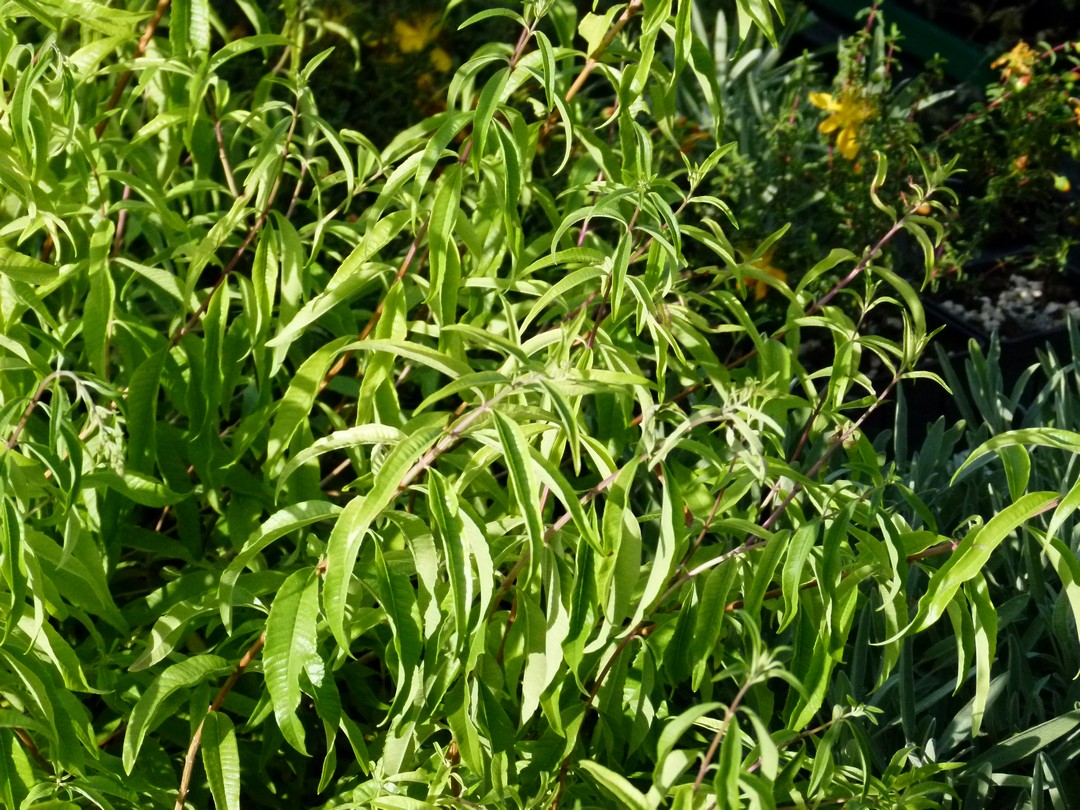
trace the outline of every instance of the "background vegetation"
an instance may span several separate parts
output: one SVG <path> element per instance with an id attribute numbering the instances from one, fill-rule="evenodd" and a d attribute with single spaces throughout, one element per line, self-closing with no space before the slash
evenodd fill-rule
<path id="1" fill-rule="evenodd" d="M 955 166 L 932 153 L 863 152 L 861 173 L 845 166 L 845 191 L 876 212 L 877 229 L 797 254 L 789 275 L 769 263 L 788 230 L 780 196 L 767 216 L 752 196 L 728 204 L 724 179 L 745 174 L 724 130 L 728 48 L 705 43 L 723 24 L 731 48 L 777 38 L 779 5 L 745 0 L 720 23 L 670 0 L 634 1 L 585 13 L 565 0 L 483 9 L 448 2 L 447 16 L 401 15 L 366 42 L 341 8 L 290 2 L 271 10 L 246 1 L 220 13 L 200 0 L 111 8 L 103 4 L 29 0 L 0 6 L 0 365 L 0 802 L 12 807 L 280 806 L 375 807 L 938 807 L 997 799 L 1066 807 L 1078 743 L 1074 674 L 1080 571 L 1075 551 L 1075 367 L 1046 357 L 1047 387 L 1029 413 L 997 383 L 992 359 L 976 358 L 966 427 L 935 426 L 922 449 L 908 449 L 905 432 L 867 437 L 861 426 L 912 379 L 930 336 L 915 288 L 892 267 L 890 246 L 906 234 L 931 273 Z M 393 110 L 369 122 L 341 89 L 343 67 L 370 53 L 382 76 L 407 66 L 419 100 L 443 99 L 399 132 Z M 468 55 L 442 45 L 451 19 L 478 41 Z M 823 157 L 848 124 L 812 133 Z M 744 237 L 738 221 L 765 223 L 768 233 Z M 892 339 L 873 327 L 885 315 L 898 326 Z"/>

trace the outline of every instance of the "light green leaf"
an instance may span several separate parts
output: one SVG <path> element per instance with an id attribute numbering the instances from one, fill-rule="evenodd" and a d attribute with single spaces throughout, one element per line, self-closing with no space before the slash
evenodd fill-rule
<path id="1" fill-rule="evenodd" d="M 52 281 L 58 277 L 60 270 L 56 267 L 4 246 L 0 246 L 0 272 L 16 280 L 32 284 L 44 284 Z"/>
<path id="2" fill-rule="evenodd" d="M 82 320 L 82 332 L 88 360 L 95 373 L 103 379 L 108 378 L 108 352 L 111 333 L 115 296 L 115 288 L 109 268 L 109 252 L 112 246 L 114 227 L 112 220 L 104 219 L 91 237 L 88 266 L 90 285 Z"/>
<path id="3" fill-rule="evenodd" d="M 276 495 L 280 497 L 281 489 L 290 477 L 298 468 L 312 459 L 332 451 L 351 448 L 366 444 L 396 444 L 404 438 L 404 434 L 398 429 L 388 425 L 376 424 L 368 424 L 336 431 L 319 439 L 289 459 L 281 473 L 277 476 Z"/>
<path id="4" fill-rule="evenodd" d="M 608 793 L 618 802 L 617 806 L 631 810 L 654 810 L 644 795 L 636 789 L 626 778 L 612 770 L 592 760 L 582 760 L 579 764 L 580 768 L 592 778 L 594 782 Z"/>
<path id="5" fill-rule="evenodd" d="M 998 434 L 977 447 L 957 470 L 952 479 L 952 484 L 956 482 L 967 469 L 978 459 L 990 452 L 1016 445 L 1030 445 L 1050 447 L 1065 450 L 1072 453 L 1080 453 L 1080 434 L 1070 431 L 1054 428 L 1039 427 L 1014 430 Z"/>
<path id="6" fill-rule="evenodd" d="M 383 463 L 369 492 L 350 501 L 340 515 L 328 541 L 326 574 L 323 595 L 326 619 L 332 633 L 343 650 L 350 649 L 350 636 L 345 627 L 345 613 L 349 587 L 353 574 L 353 568 L 364 537 L 372 523 L 400 492 L 406 475 L 423 453 L 427 451 L 443 431 L 440 426 L 430 426 L 419 430 L 397 445 Z"/>
<path id="7" fill-rule="evenodd" d="M 303 568 L 291 574 L 274 598 L 267 621 L 263 666 L 267 689 L 271 698 L 278 724 L 287 742 L 301 753 L 307 755 L 304 743 L 304 728 L 296 714 L 301 698 L 300 677 L 311 660 L 318 657 L 316 646 L 316 623 L 318 616 L 318 585 L 314 568 Z"/>
<path id="8" fill-rule="evenodd" d="M 586 42 L 585 52 L 586 56 L 593 56 L 601 44 L 611 26 L 615 15 L 619 13 L 619 5 L 609 7 L 603 15 L 590 12 L 583 16 L 578 27 L 578 33 Z"/>
<path id="9" fill-rule="evenodd" d="M 101 469 L 83 476 L 81 480 L 82 487 L 89 489 L 106 488 L 114 491 L 131 501 L 140 505 L 158 509 L 175 504 L 187 498 L 189 494 L 173 492 L 162 482 L 153 477 L 130 469 L 122 477 L 110 469 Z"/>
<path id="10" fill-rule="evenodd" d="M 367 340 L 349 345 L 347 349 L 353 350 L 386 352 L 429 367 L 441 372 L 452 379 L 457 379 L 473 372 L 467 363 L 455 359 L 447 354 L 414 342 L 402 340 Z"/>
<path id="11" fill-rule="evenodd" d="M 339 304 L 349 301 L 378 279 L 379 270 L 365 267 L 371 259 L 395 237 L 409 221 L 411 216 L 408 211 L 397 211 L 386 216 L 369 229 L 360 243 L 342 263 L 324 290 L 309 301 L 267 345 L 271 347 L 288 346 L 310 325 Z"/>
<path id="12" fill-rule="evenodd" d="M 261 525 L 258 533 L 246 542 L 240 552 L 229 564 L 222 573 L 218 591 L 219 604 L 223 623 L 231 629 L 232 619 L 233 595 L 236 581 L 243 570 L 253 558 L 274 541 L 296 530 L 316 522 L 334 517 L 342 511 L 341 507 L 325 501 L 308 501 L 292 505 L 278 511 Z"/>
<path id="13" fill-rule="evenodd" d="M 807 521 L 798 527 L 791 539 L 785 556 L 781 579 L 784 603 L 783 619 L 777 631 L 783 631 L 794 619 L 797 613 L 800 586 L 802 582 L 804 568 L 817 539 L 819 528 L 819 521 Z"/>
<path id="14" fill-rule="evenodd" d="M 204 597 L 182 601 L 172 606 L 156 620 L 150 632 L 150 637 L 143 652 L 129 668 L 130 672 L 138 672 L 153 666 L 170 654 L 189 633 L 189 623 L 196 617 L 211 612 L 213 608 L 206 606 Z"/>
<path id="15" fill-rule="evenodd" d="M 295 373 L 276 411 L 269 435 L 267 447 L 267 466 L 272 467 L 285 453 L 291 440 L 303 420 L 308 418 L 323 381 L 335 357 L 349 345 L 349 337 L 343 337 L 324 345 L 307 357 Z"/>
<path id="16" fill-rule="evenodd" d="M 972 706 L 971 735 L 973 739 L 978 736 L 987 704 L 991 679 L 991 666 L 995 657 L 998 619 L 996 610 L 991 602 L 986 582 L 982 574 L 978 573 L 965 586 L 965 592 L 972 608 L 972 615 L 975 631 L 975 654 L 976 676 L 975 693 Z"/>
<path id="17" fill-rule="evenodd" d="M 434 520 L 435 538 L 439 544 L 449 583 L 455 619 L 455 649 L 459 652 L 463 647 L 470 629 L 469 613 L 475 598 L 473 576 L 469 565 L 463 524 L 458 513 L 458 502 L 456 492 L 437 471 L 433 470 L 428 473 L 429 505 Z"/>
<path id="18" fill-rule="evenodd" d="M 188 689 L 207 680 L 227 674 L 234 668 L 228 661 L 216 655 L 199 655 L 187 659 L 169 667 L 147 688 L 132 711 L 124 737 L 122 761 L 126 773 L 131 774 L 146 735 L 164 719 L 161 714 L 165 701 L 177 691 Z"/>
<path id="19" fill-rule="evenodd" d="M 920 600 L 917 614 L 905 633 L 919 632 L 933 624 L 940 618 L 946 606 L 965 582 L 977 576 L 993 552 L 1007 536 L 1032 517 L 1045 511 L 1057 502 L 1057 494 L 1050 492 L 1034 492 L 1026 495 L 996 515 L 984 525 L 969 532 L 941 568 L 932 575 L 926 592 Z"/>
<path id="20" fill-rule="evenodd" d="M 543 523 L 538 503 L 539 495 L 526 438 L 519 425 L 495 409 L 493 414 L 509 472 L 511 489 L 519 509 L 523 516 L 529 544 L 529 562 L 521 577 L 522 584 L 526 585 L 537 568 L 543 543 Z"/>
<path id="21" fill-rule="evenodd" d="M 375 563 L 374 590 L 393 631 L 393 646 L 398 658 L 398 671 L 395 687 L 395 700 L 388 713 L 391 718 L 398 716 L 403 706 L 408 703 L 411 684 L 417 672 L 423 649 L 423 640 L 419 610 L 416 603 L 416 593 L 408 575 L 396 567 L 388 564 L 380 547 L 375 545 Z"/>
<path id="22" fill-rule="evenodd" d="M 471 140 L 472 146 L 471 160 L 477 172 L 486 147 L 487 135 L 492 123 L 492 118 L 499 105 L 503 100 L 503 94 L 511 72 L 508 66 L 500 69 L 487 80 L 479 96 L 475 113 L 473 119 L 473 128 Z"/>
<path id="23" fill-rule="evenodd" d="M 204 721 L 201 753 L 211 792 L 217 810 L 239 810 L 241 793 L 241 776 L 239 752 L 234 727 L 228 716 L 220 712 L 210 712 Z"/>

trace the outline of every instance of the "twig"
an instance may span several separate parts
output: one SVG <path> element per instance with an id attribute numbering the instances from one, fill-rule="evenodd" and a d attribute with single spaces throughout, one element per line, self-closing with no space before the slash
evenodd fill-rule
<path id="1" fill-rule="evenodd" d="M 723 738 L 738 706 L 749 689 L 754 682 L 753 678 L 748 677 L 746 681 L 740 688 L 733 700 L 726 710 L 724 718 L 703 760 L 693 785 L 693 791 L 697 791 L 700 787 Z"/>
<path id="2" fill-rule="evenodd" d="M 440 439 L 420 457 L 406 473 L 395 490 L 394 498 L 406 490 L 422 473 L 432 465 L 437 458 L 454 446 L 468 428 L 481 417 L 490 412 L 499 401 L 513 391 L 537 379 L 539 375 L 530 376 L 514 382 L 494 396 L 480 405 L 464 416 Z"/>
<path id="3" fill-rule="evenodd" d="M 228 157 L 220 120 L 217 114 L 212 95 L 208 94 L 206 98 L 206 103 L 211 117 L 220 160 L 229 190 L 234 198 L 238 198 L 240 195 Z"/>
<path id="4" fill-rule="evenodd" d="M 158 4 L 154 14 L 143 33 L 136 47 L 132 59 L 138 59 L 144 55 L 155 32 L 170 4 L 170 0 L 158 0 Z M 99 141 L 109 121 L 107 116 L 109 112 L 115 109 L 133 75 L 133 70 L 129 69 L 121 75 L 114 90 L 107 103 L 103 112 L 104 116 L 95 127 L 95 136 Z"/>
<path id="5" fill-rule="evenodd" d="M 631 0 L 623 12 L 608 31 L 599 45 L 587 58 L 585 64 L 566 94 L 565 101 L 569 102 L 580 91 L 588 77 L 599 63 L 599 58 L 607 49 L 615 38 L 627 24 L 642 8 L 643 0 Z M 547 132 L 551 130 L 558 118 L 558 111 L 555 110 L 544 125 L 542 132 Z"/>
<path id="6" fill-rule="evenodd" d="M 9 450 L 13 449 L 17 443 L 22 432 L 25 428 L 29 419 L 43 395 L 46 388 L 51 380 L 55 378 L 56 372 L 53 372 L 45 377 L 41 382 L 30 400 L 20 419 L 13 433 L 6 443 L 6 449 Z"/>
<path id="7" fill-rule="evenodd" d="M 53 774 L 54 770 L 48 761 L 45 759 L 36 745 L 25 729 L 14 727 L 15 734 L 31 756 L 43 770 Z"/>
<path id="8" fill-rule="evenodd" d="M 117 221 L 115 229 L 113 244 L 111 250 L 111 257 L 114 258 L 118 255 L 123 243 L 123 237 L 125 232 L 128 213 L 128 208 L 121 208 L 117 215 Z M 121 194 L 121 202 L 125 202 L 130 199 L 131 193 L 131 185 L 125 184 Z"/>
<path id="9" fill-rule="evenodd" d="M 246 668 L 255 658 L 261 650 L 265 642 L 266 636 L 265 628 L 260 635 L 240 660 L 232 673 L 219 690 L 206 715 L 219 711 L 227 696 L 235 685 Z M 193 736 L 186 755 L 184 767 L 174 810 L 183 810 L 190 784 L 194 763 L 201 743 L 202 733 L 206 718 L 204 717 L 197 728 Z"/>
<path id="10" fill-rule="evenodd" d="M 207 310 L 214 296 L 225 283 L 256 236 L 261 230 L 267 219 L 281 186 L 285 167 L 298 120 L 300 101 L 298 97 L 293 109 L 292 117 L 283 146 L 279 172 L 268 196 L 264 208 L 225 268 L 212 289 L 189 319 L 170 339 L 170 348 L 175 347 L 180 341 L 199 321 L 201 317 Z"/>

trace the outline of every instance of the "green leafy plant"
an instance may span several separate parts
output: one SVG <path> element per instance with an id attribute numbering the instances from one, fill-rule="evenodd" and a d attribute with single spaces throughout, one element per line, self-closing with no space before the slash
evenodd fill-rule
<path id="1" fill-rule="evenodd" d="M 954 639 L 939 631 L 922 638 L 910 664 L 912 681 L 919 683 L 918 712 L 939 722 L 919 724 L 915 739 L 938 763 L 965 763 L 949 777 L 967 807 L 1000 804 L 1035 807 L 1049 797 L 1053 806 L 1066 806 L 1079 787 L 1070 764 L 1080 749 L 1080 717 L 1075 710 L 1078 660 L 1074 638 L 1075 622 L 1071 607 L 1079 596 L 1072 584 L 1080 568 L 1073 498 L 1066 494 L 1060 505 L 1004 541 L 983 570 L 989 597 L 998 608 L 996 630 L 998 656 L 982 666 L 971 666 L 970 648 L 957 641 L 972 632 L 967 616 L 956 610 L 954 618 L 961 630 Z M 904 430 L 906 408 L 898 412 L 896 455 L 899 473 L 909 491 L 920 493 L 920 508 L 935 531 L 954 532 L 969 522 L 970 516 L 1004 512 L 1020 488 L 1051 490 L 1075 479 L 1077 427 L 1078 364 L 1059 360 L 1050 350 L 1013 383 L 1007 383 L 1001 367 L 1000 348 L 995 340 L 985 354 L 973 343 L 970 358 L 960 367 L 941 357 L 962 420 L 947 429 L 944 417 L 935 422 L 924 441 L 909 453 Z M 977 738 L 967 733 L 979 708 L 973 697 L 979 680 L 990 683 L 984 715 L 988 733 Z M 1070 325 L 1072 350 L 1080 349 L 1080 331 L 1074 321 Z M 883 689 L 884 702 L 872 701 L 888 715 L 891 699 Z"/>
<path id="2" fill-rule="evenodd" d="M 918 117 L 940 100 L 932 73 L 899 82 L 901 38 L 895 28 L 888 25 L 877 3 L 866 11 L 863 29 L 839 41 L 830 77 L 822 53 L 783 57 L 792 50 L 792 38 L 807 21 L 805 12 L 795 12 L 775 48 L 758 31 L 745 43 L 730 37 L 725 16 L 718 13 L 707 30 L 704 20 L 697 22 L 699 37 L 712 40 L 723 112 L 721 138 L 736 144 L 733 153 L 712 176 L 712 192 L 730 202 L 739 217 L 739 246 L 746 255 L 777 229 L 790 223 L 791 233 L 771 247 L 763 267 L 796 280 L 828 250 L 874 242 L 892 223 L 889 212 L 867 205 L 867 185 L 890 200 L 906 192 L 905 179 L 917 164 L 913 152 L 924 140 Z M 686 102 L 692 119 L 715 123 L 702 98 L 688 89 Z M 893 170 L 873 178 L 877 152 L 890 157 Z M 891 243 L 877 260 L 887 266 L 898 266 Z M 929 204 L 920 215 L 932 213 Z"/>
<path id="3" fill-rule="evenodd" d="M 1072 188 L 1080 155 L 1080 100 L 1076 99 L 1080 70 L 1076 43 L 1067 42 L 1053 47 L 1044 43 L 1035 48 L 1021 41 L 991 64 L 999 73 L 998 81 L 987 86 L 969 112 L 946 128 L 938 137 L 942 150 L 956 155 L 966 171 L 961 192 L 964 201 L 954 222 L 950 223 L 937 275 L 960 274 L 964 264 L 986 252 L 1005 250 L 1022 254 L 1032 269 L 1062 270 L 1076 241 L 1075 193 Z"/>
<path id="4" fill-rule="evenodd" d="M 320 113 L 319 72 L 330 52 L 312 53 L 310 33 L 331 32 L 304 3 L 285 4 L 279 31 L 254 4 L 241 4 L 252 34 L 235 38 L 205 2 L 161 3 L 151 15 L 84 2 L 78 12 L 40 0 L 0 11 L 4 209 L 0 270 L 2 634 L 0 638 L 0 795 L 7 806 L 257 806 L 504 807 L 937 806 L 954 794 L 939 765 L 919 747 L 903 703 L 904 738 L 890 750 L 871 743 L 869 692 L 910 671 L 909 638 L 970 603 L 978 636 L 960 638 L 987 672 L 996 618 L 980 567 L 1013 530 L 1060 501 L 1056 492 L 1012 490 L 1015 502 L 960 537 L 940 534 L 892 506 L 900 482 L 859 427 L 915 370 L 929 337 L 914 289 L 878 260 L 898 234 L 912 232 L 932 256 L 935 232 L 919 211 L 944 199 L 951 166 L 914 157 L 919 174 L 893 195 L 884 157 L 865 193 L 886 218 L 876 237 L 819 255 L 793 288 L 754 264 L 783 233 L 771 232 L 747 258 L 732 250 L 726 204 L 706 189 L 728 148 L 690 159 L 674 136 L 687 85 L 720 115 L 715 64 L 693 32 L 692 4 L 636 1 L 580 16 L 569 1 L 480 10 L 463 27 L 506 18 L 518 33 L 516 43 L 489 42 L 460 62 L 441 111 L 377 147 L 359 130 L 333 128 Z M 781 324 L 761 330 L 736 291 L 751 277 L 787 301 Z M 774 38 L 770 3 L 739 3 L 741 37 L 755 25 Z M 898 342 L 864 329 L 868 312 L 892 308 L 904 324 Z M 811 335 L 835 347 L 828 364 L 803 359 Z M 868 641 L 881 643 L 877 672 L 866 669 Z M 980 676 L 974 694 L 980 715 L 991 693 Z M 877 386 L 865 372 L 871 357 L 887 374 Z"/>

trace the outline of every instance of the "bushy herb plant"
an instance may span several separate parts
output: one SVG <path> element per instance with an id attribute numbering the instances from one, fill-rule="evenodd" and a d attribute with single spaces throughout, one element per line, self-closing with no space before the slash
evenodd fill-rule
<path id="1" fill-rule="evenodd" d="M 796 11 L 773 45 L 761 31 L 754 31 L 745 43 L 733 35 L 722 12 L 709 22 L 698 18 L 698 35 L 712 43 L 722 104 L 721 139 L 734 144 L 732 155 L 718 166 L 711 179 L 711 191 L 731 203 L 740 218 L 736 248 L 750 256 L 758 244 L 787 223 L 792 230 L 770 248 L 762 267 L 795 283 L 824 253 L 855 244 L 874 244 L 893 222 L 888 212 L 867 204 L 867 189 L 871 186 L 890 199 L 903 198 L 911 171 L 918 171 L 914 150 L 923 146 L 924 136 L 919 123 L 922 112 L 942 99 L 932 70 L 914 77 L 903 75 L 902 40 L 895 27 L 886 24 L 886 10 L 875 4 L 862 15 L 861 30 L 840 40 L 832 53 L 792 53 L 796 33 L 808 22 L 807 13 Z M 704 100 L 688 88 L 685 103 L 695 119 L 714 123 Z M 877 152 L 890 157 L 892 171 L 874 178 Z M 885 244 L 877 261 L 894 268 L 895 243 Z M 920 213 L 931 214 L 929 204 Z"/>
<path id="2" fill-rule="evenodd" d="M 943 153 L 956 155 L 965 172 L 956 185 L 963 202 L 948 228 L 936 276 L 961 275 L 964 264 L 985 254 L 1018 253 L 1031 269 L 1063 270 L 1076 243 L 1080 223 L 1076 211 L 1080 192 L 1072 187 L 1080 181 L 1080 64 L 1080 42 L 1030 45 L 1022 40 L 991 63 L 998 79 L 986 87 L 969 110 L 936 136 Z"/>
<path id="3" fill-rule="evenodd" d="M 453 73 L 444 109 L 377 148 L 362 129 L 330 126 L 318 87 L 329 29 L 306 3 L 285 3 L 279 17 L 242 2 L 250 34 L 238 38 L 205 1 L 161 2 L 153 9 L 30 0 L 0 7 L 0 174 L 5 190 L 0 252 L 0 577 L 0 800 L 11 807 L 124 806 L 533 807 L 937 807 L 955 793 L 911 729 L 910 638 L 970 607 L 972 633 L 959 637 L 977 667 L 971 735 L 988 704 L 997 614 L 980 567 L 1030 517 L 1076 501 L 1018 483 L 998 513 L 951 536 L 893 506 L 900 481 L 859 426 L 910 377 L 929 337 L 915 291 L 877 259 L 904 230 L 934 250 L 922 207 L 940 205 L 950 168 L 915 156 L 898 193 L 881 155 L 865 196 L 885 217 L 880 234 L 818 255 L 794 287 L 756 264 L 782 231 L 740 256 L 726 202 L 702 191 L 727 152 L 715 127 L 702 153 L 685 154 L 676 135 L 683 92 L 700 94 L 722 120 L 714 61 L 693 32 L 692 3 L 636 0 L 582 15 L 566 0 L 482 10 L 463 25 L 506 19 L 517 39 L 484 44 Z M 871 738 L 878 712 L 864 698 L 902 673 L 903 734 Z M 788 303 L 781 324 L 762 331 L 746 309 L 746 279 L 762 282 Z M 756 26 L 772 38 L 776 10 L 763 0 L 739 3 L 740 38 Z M 867 313 L 891 308 L 905 325 L 897 343 L 863 330 Z M 835 348 L 830 363 L 813 364 L 801 349 L 811 335 Z M 1075 612 L 1076 577 L 1054 562 Z M 888 374 L 877 386 L 864 370 L 872 357 Z"/>
<path id="4" fill-rule="evenodd" d="M 935 761 L 964 763 L 948 777 L 966 806 L 1067 807 L 1080 790 L 1074 762 L 1080 753 L 1080 683 L 1075 676 L 1080 664 L 1075 641 L 1076 624 L 1071 606 L 1078 597 L 1067 581 L 1080 573 L 1080 534 L 1074 513 L 1063 508 L 1042 516 L 1001 545 L 982 571 L 992 602 L 997 605 L 997 657 L 984 668 L 974 666 L 963 638 L 977 631 L 963 611 L 951 611 L 956 635 L 939 628 L 919 638 L 908 662 L 911 682 L 918 684 L 917 712 L 907 713 L 915 742 Z M 936 532 L 955 533 L 975 516 L 1005 510 L 1021 488 L 1052 489 L 1076 478 L 1076 437 L 1080 422 L 1080 330 L 1075 320 L 1069 324 L 1072 360 L 1061 360 L 1050 350 L 1015 380 L 1008 380 L 996 340 L 985 353 L 972 342 L 970 358 L 959 365 L 940 357 L 961 420 L 952 425 L 940 417 L 917 446 L 909 446 L 904 424 L 923 404 L 911 399 L 899 409 L 895 456 L 904 487 L 919 494 L 923 518 Z M 977 705 L 973 699 L 979 679 L 990 684 L 985 712 L 986 734 L 974 738 L 969 733 Z M 870 701 L 887 714 L 900 714 L 902 683 L 895 690 L 883 689 Z M 1063 572 L 1063 580 L 1049 573 L 1051 568 Z"/>

